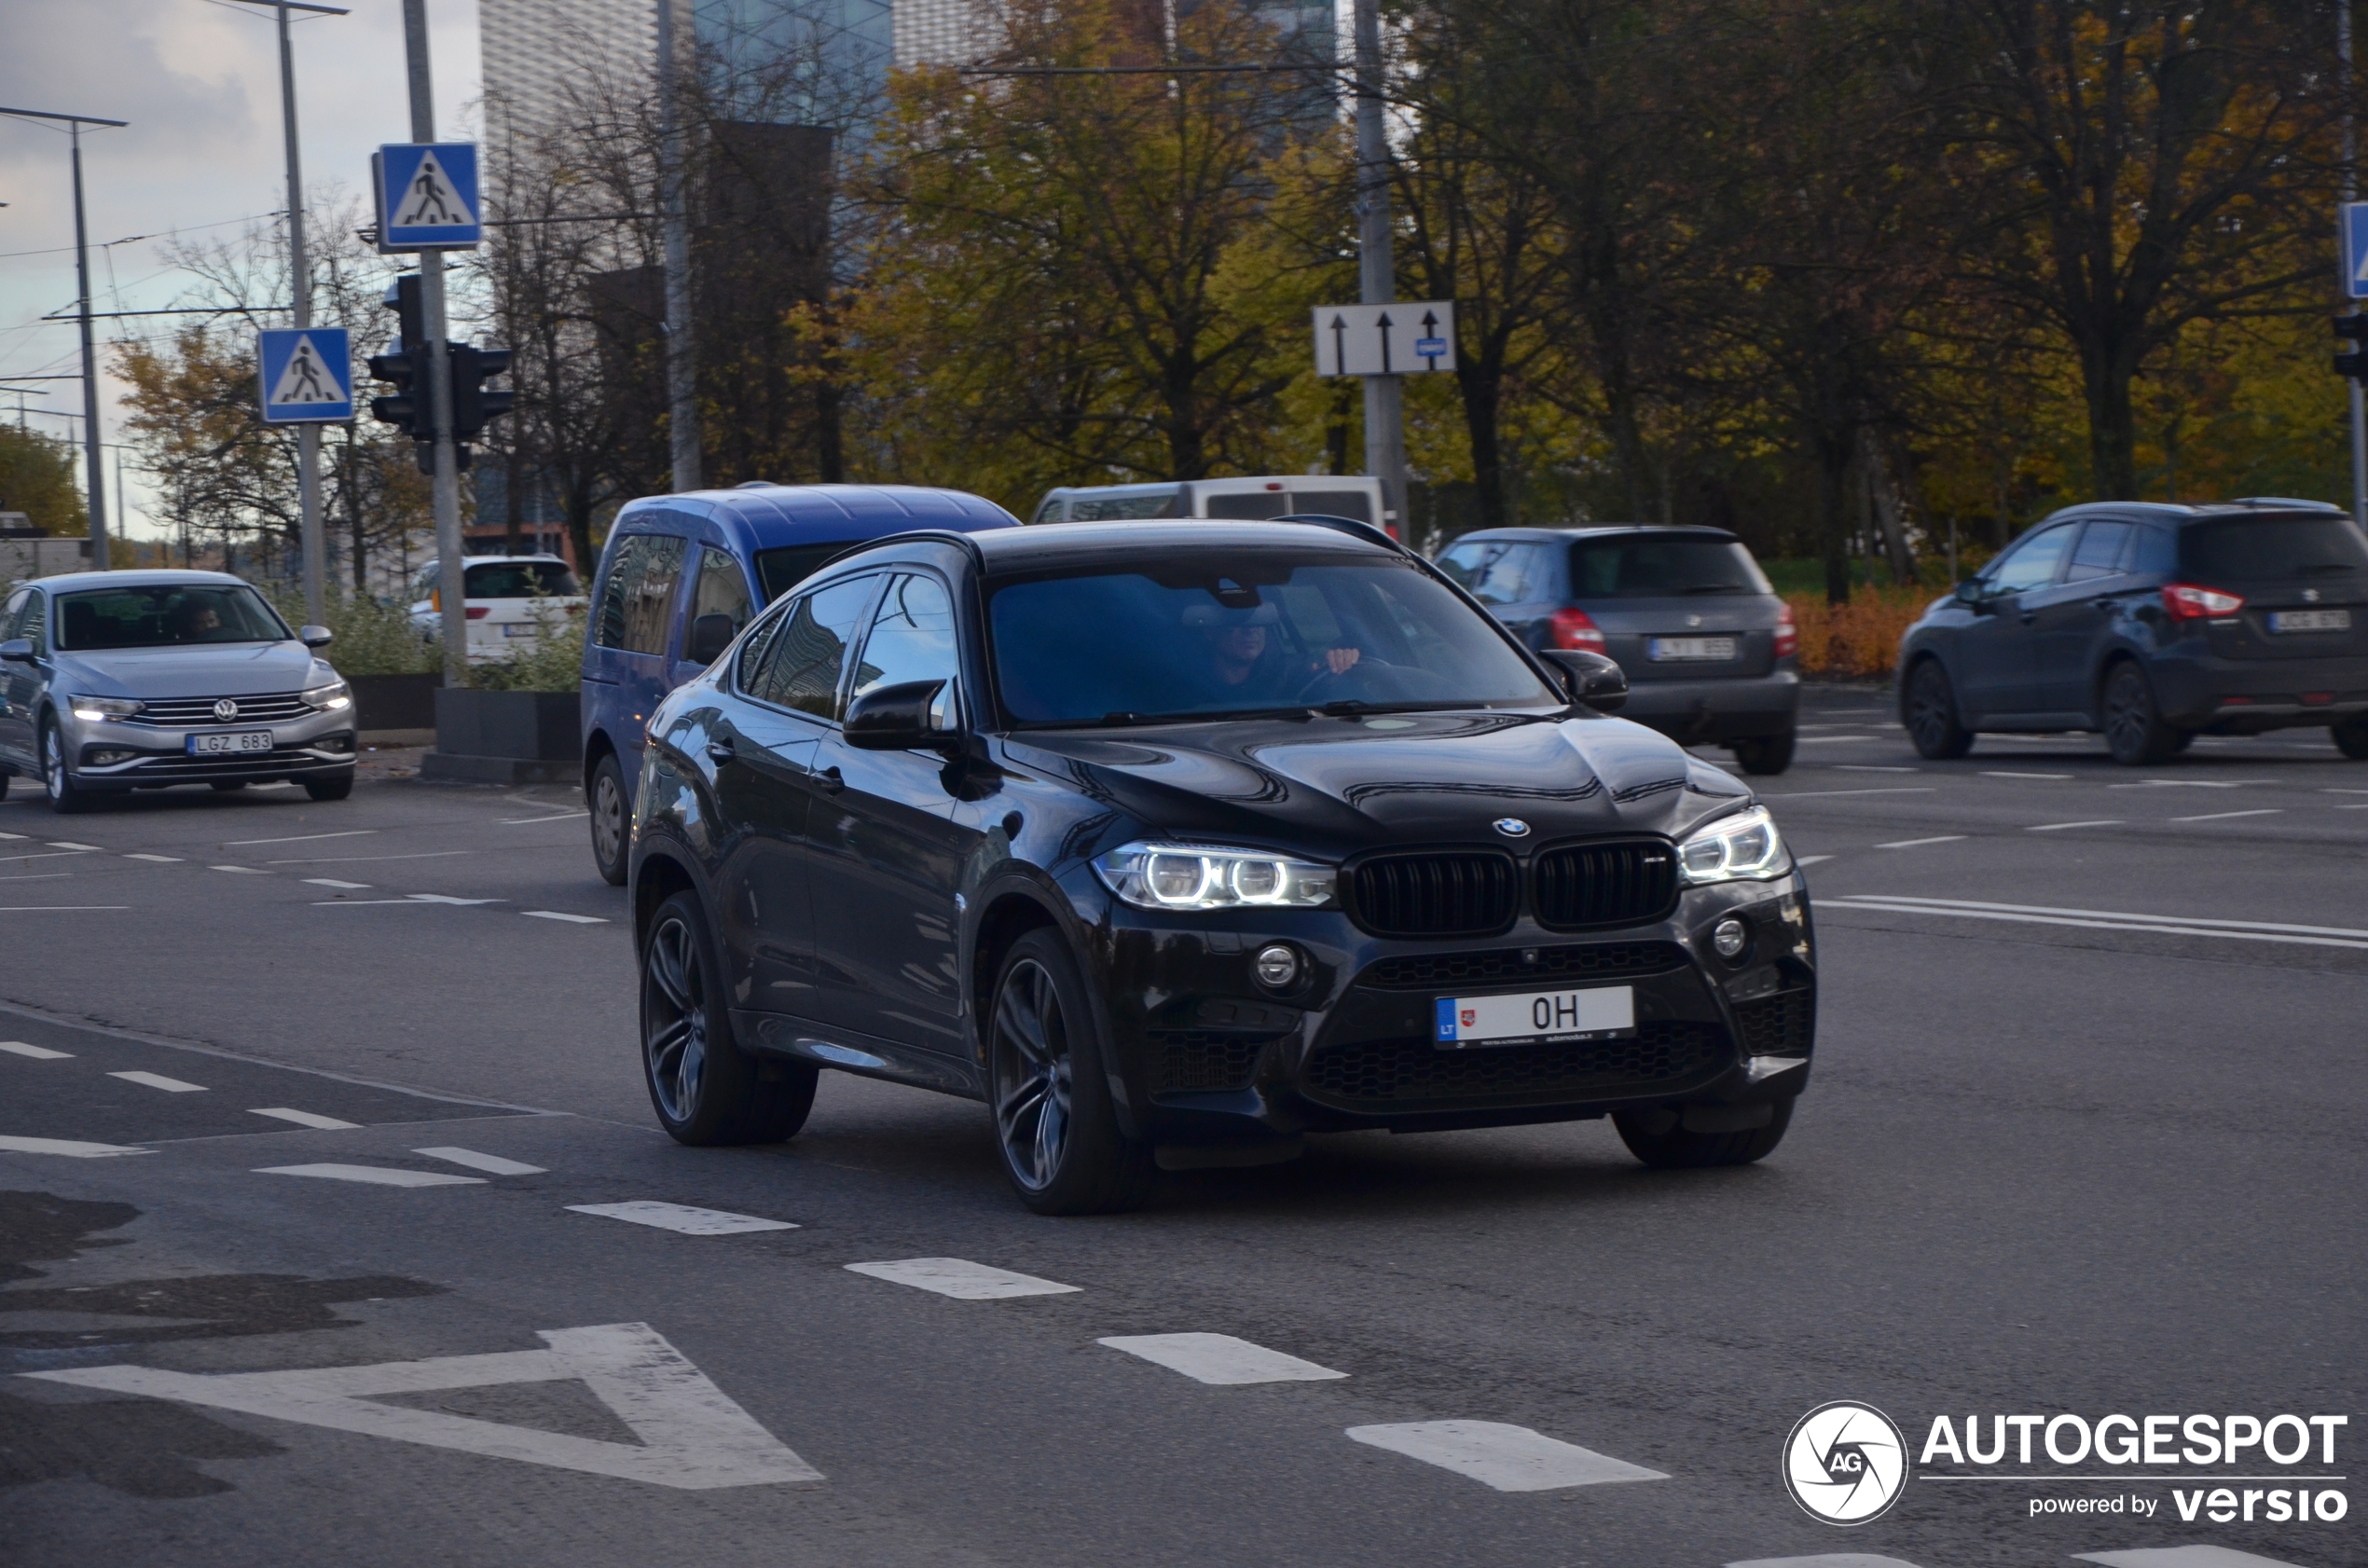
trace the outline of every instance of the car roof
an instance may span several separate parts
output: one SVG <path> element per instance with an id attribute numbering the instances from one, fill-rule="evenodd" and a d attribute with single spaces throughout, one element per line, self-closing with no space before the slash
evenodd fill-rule
<path id="1" fill-rule="evenodd" d="M 1402 557 L 1399 548 L 1341 528 L 1322 524 L 1193 519 L 1148 519 L 1107 522 L 1066 522 L 977 535 L 972 539 L 987 570 L 997 571 L 1080 564 L 1119 564 L 1178 551 L 1286 549 L 1386 558 Z"/>
<path id="2" fill-rule="evenodd" d="M 995 502 L 969 492 L 939 488 L 890 485 L 750 485 L 737 488 L 640 498 L 624 507 L 616 525 L 623 530 L 639 522 L 657 523 L 653 514 L 675 514 L 704 517 L 744 555 L 784 545 L 861 539 L 931 528 L 963 532 L 1019 528 L 1019 520 Z"/>
<path id="3" fill-rule="evenodd" d="M 2310 513 L 2342 517 L 2347 515 L 2342 507 L 2319 501 L 2280 497 L 2248 497 L 2223 502 L 2100 502 L 2082 503 L 2053 512 L 2041 521 L 2050 523 L 2102 514 L 2117 517 L 2141 516 L 2176 525 L 2274 513 Z"/>
<path id="4" fill-rule="evenodd" d="M 1517 541 L 1564 542 L 1628 536 L 1668 535 L 1691 536 L 1718 541 L 1735 542 L 1739 537 L 1728 530 L 1698 525 L 1618 524 L 1552 528 L 1534 527 L 1507 527 L 1472 530 L 1449 542 L 1450 545 L 1467 542 Z"/>
<path id="5" fill-rule="evenodd" d="M 51 591 L 67 591 L 111 586 L 119 587 L 200 585 L 222 586 L 246 585 L 244 579 L 227 573 L 187 569 L 137 569 L 73 572 L 31 580 L 31 584 Z"/>

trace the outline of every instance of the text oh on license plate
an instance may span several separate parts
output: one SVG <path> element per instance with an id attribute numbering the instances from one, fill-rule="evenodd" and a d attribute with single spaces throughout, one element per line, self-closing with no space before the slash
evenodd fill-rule
<path id="1" fill-rule="evenodd" d="M 1654 661 L 1698 660 L 1733 660 L 1737 655 L 1737 640 L 1731 637 L 1677 637 L 1647 639 L 1647 657 Z"/>
<path id="2" fill-rule="evenodd" d="M 2352 625 L 2349 610 L 2273 611 L 2268 616 L 2269 629 L 2279 633 L 2348 630 Z"/>
<path id="3" fill-rule="evenodd" d="M 1473 997 L 1438 998 L 1435 1043 L 1442 1050 L 1489 1044 L 1596 1039 L 1635 1033 L 1633 988 L 1619 986 Z"/>
<path id="4" fill-rule="evenodd" d="M 204 756 L 268 753 L 273 748 L 273 736 L 268 730 L 245 732 L 192 735 L 186 737 L 187 754 Z"/>

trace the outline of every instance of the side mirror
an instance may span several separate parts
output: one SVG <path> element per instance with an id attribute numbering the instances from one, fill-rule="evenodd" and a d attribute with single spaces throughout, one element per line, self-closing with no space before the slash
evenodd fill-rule
<path id="1" fill-rule="evenodd" d="M 328 645 L 334 640 L 334 632 L 327 626 L 309 625 L 298 628 L 298 640 L 308 648 L 317 648 Z"/>
<path id="2" fill-rule="evenodd" d="M 693 622 L 685 653 L 686 660 L 705 666 L 712 665 L 729 646 L 737 633 L 731 615 L 718 612 L 700 615 Z"/>
<path id="3" fill-rule="evenodd" d="M 1986 585 L 1980 579 L 1969 579 L 1958 584 L 1954 591 L 1954 597 L 1957 602 L 1969 608 L 1978 609 L 1987 598 Z"/>
<path id="4" fill-rule="evenodd" d="M 1566 687 L 1574 699 L 1605 714 L 1615 712 L 1626 703 L 1630 686 L 1618 663 L 1604 655 L 1580 650 L 1542 650 L 1542 656 L 1561 670 Z"/>
<path id="5" fill-rule="evenodd" d="M 33 643 L 27 639 L 16 639 L 0 643 L 0 661 L 18 663 L 33 663 L 35 657 Z"/>
<path id="6" fill-rule="evenodd" d="M 847 744 L 858 749 L 877 750 L 943 750 L 953 744 L 958 729 L 954 683 L 943 680 L 907 682 L 878 688 L 857 698 L 848 709 L 844 729 Z"/>

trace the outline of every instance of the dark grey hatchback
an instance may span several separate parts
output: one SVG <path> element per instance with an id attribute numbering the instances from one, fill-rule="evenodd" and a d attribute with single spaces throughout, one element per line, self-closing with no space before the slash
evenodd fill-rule
<path id="1" fill-rule="evenodd" d="M 1700 527 L 1601 527 L 1570 529 L 1505 528 L 1465 533 L 1439 555 L 1439 569 L 1480 599 L 1530 648 L 1591 651 L 1613 658 L 1628 676 L 1631 693 L 1621 715 L 1687 744 L 1725 745 L 1746 774 L 1781 775 L 1794 755 L 1798 706 L 1797 636 L 1792 614 L 1737 537 L 1722 530 Z"/>
<path id="2" fill-rule="evenodd" d="M 1432 567 L 1364 526 L 1191 521 L 905 534 L 847 554 L 769 609 L 705 672 L 668 696 L 651 719 L 630 850 L 646 1080 L 662 1125 L 685 1144 L 775 1141 L 803 1124 L 822 1066 L 985 1100 L 1004 1171 L 1023 1202 L 1042 1213 L 1104 1211 L 1141 1202 L 1154 1166 L 1249 1165 L 1291 1157 L 1307 1133 L 1370 1128 L 1410 1132 L 1611 1117 L 1631 1151 L 1653 1165 L 1740 1164 L 1774 1148 L 1810 1072 L 1815 987 L 1809 897 L 1771 818 L 1742 784 L 1651 732 L 1605 714 L 1624 688 L 1617 666 L 1583 650 L 1532 654 Z"/>

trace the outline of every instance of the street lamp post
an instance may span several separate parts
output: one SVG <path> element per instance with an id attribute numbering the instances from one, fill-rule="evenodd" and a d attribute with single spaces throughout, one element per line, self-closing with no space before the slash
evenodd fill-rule
<path id="1" fill-rule="evenodd" d="M 657 86 L 660 117 L 660 173 L 664 257 L 664 337 L 669 414 L 668 420 L 673 490 L 680 493 L 703 488 L 702 437 L 698 414 L 686 204 L 684 136 L 679 117 L 676 49 L 678 26 L 673 0 L 657 0 Z"/>
<path id="2" fill-rule="evenodd" d="M 1354 0 L 1355 89 L 1354 120 L 1357 166 L 1356 184 L 1361 303 L 1384 306 L 1394 301 L 1395 286 L 1389 184 L 1391 168 L 1384 111 L 1384 81 L 1378 0 Z M 1402 378 L 1395 375 L 1364 376 L 1366 472 L 1383 480 L 1384 507 L 1396 510 L 1398 537 L 1412 540 L 1402 406 Z"/>

